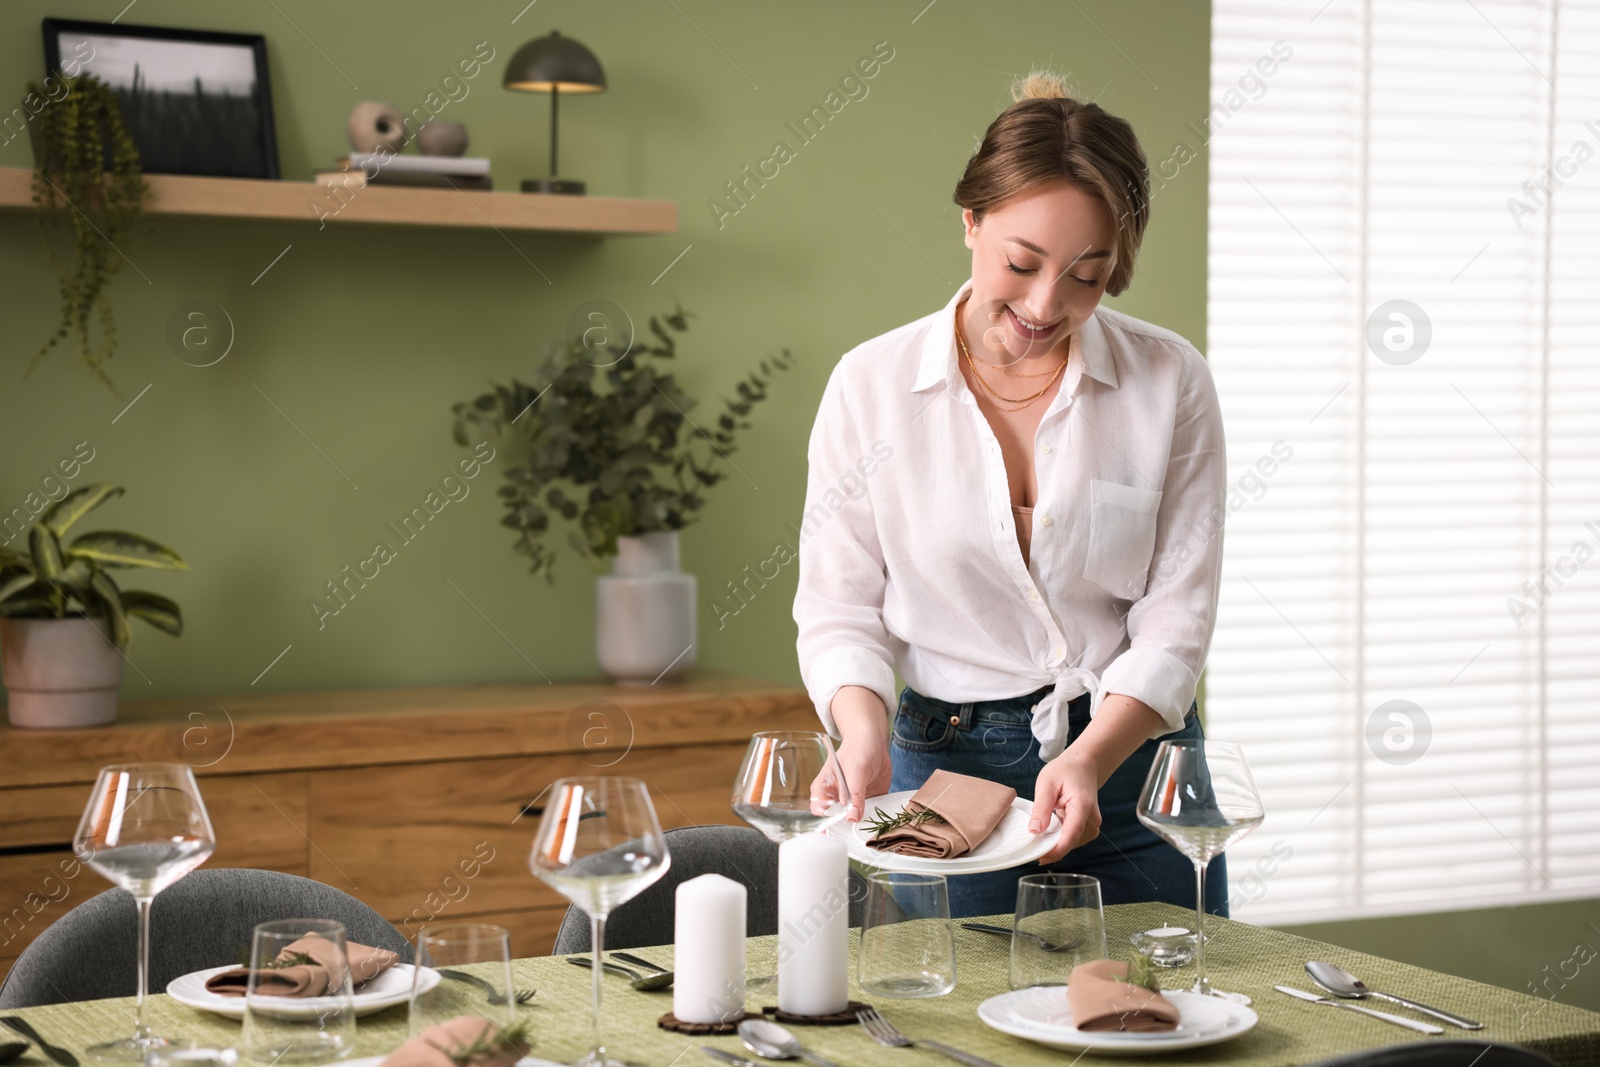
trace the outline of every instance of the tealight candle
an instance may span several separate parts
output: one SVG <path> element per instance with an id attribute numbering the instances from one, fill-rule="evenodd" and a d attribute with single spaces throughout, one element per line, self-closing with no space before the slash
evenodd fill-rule
<path id="1" fill-rule="evenodd" d="M 782 843 L 779 852 L 778 1006 L 784 1013 L 815 1016 L 843 1012 L 848 1005 L 848 871 L 847 850 L 844 842 L 812 832 Z"/>
<path id="2" fill-rule="evenodd" d="M 699 1023 L 735 1022 L 743 1018 L 745 1001 L 745 943 L 747 895 L 746 886 L 716 873 L 709 873 L 682 882 L 675 892 L 673 1013 L 680 1022 Z"/>

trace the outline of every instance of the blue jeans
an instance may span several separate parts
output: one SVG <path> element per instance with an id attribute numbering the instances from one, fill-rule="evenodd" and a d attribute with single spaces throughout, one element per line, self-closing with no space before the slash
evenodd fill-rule
<path id="1" fill-rule="evenodd" d="M 1088 874 L 1100 880 L 1103 905 L 1157 900 L 1192 911 L 1195 906 L 1195 877 L 1192 862 L 1136 820 L 1137 800 L 1160 740 L 1203 737 L 1196 707 L 1192 704 L 1182 729 L 1144 742 L 1111 776 L 1097 794 L 1102 821 L 1099 836 L 1045 868 L 1035 863 L 1002 871 L 948 878 L 952 917 L 1006 914 L 1014 912 L 1017 882 L 1021 875 L 1046 871 Z M 908 688 L 903 689 L 894 724 L 891 791 L 916 790 L 936 768 L 1008 784 L 1024 799 L 1033 800 L 1035 782 L 1044 765 L 1031 730 L 1031 708 L 1051 691 L 1049 685 L 1031 694 L 999 700 L 955 703 L 924 696 Z M 1206 913 L 1228 915 L 1225 856 L 1219 856 L 1208 865 L 1205 882 Z M 1079 737 L 1089 722 L 1087 693 L 1068 703 L 1069 744 Z M 1194 925 L 1175 913 L 1168 920 L 1178 925 Z"/>

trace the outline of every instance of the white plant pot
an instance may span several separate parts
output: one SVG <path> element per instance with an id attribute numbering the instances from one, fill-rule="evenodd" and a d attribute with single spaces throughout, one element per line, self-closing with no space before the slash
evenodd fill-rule
<path id="1" fill-rule="evenodd" d="M 613 562 L 613 574 L 597 578 L 597 654 L 600 667 L 616 684 L 645 686 L 677 680 L 694 668 L 696 657 L 696 578 L 679 571 L 679 543 L 677 530 L 617 538 L 619 551 Z"/>
<path id="2" fill-rule="evenodd" d="M 80 618 L 59 619 L 0 618 L 0 676 L 7 690 L 9 722 L 15 728 L 78 728 L 107 725 L 115 721 L 124 660 L 110 640 L 107 620 Z"/>

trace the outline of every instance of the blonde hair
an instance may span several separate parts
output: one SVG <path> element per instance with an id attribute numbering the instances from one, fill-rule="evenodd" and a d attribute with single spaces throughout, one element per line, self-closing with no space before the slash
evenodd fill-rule
<path id="1" fill-rule="evenodd" d="M 1116 225 L 1106 293 L 1118 296 L 1130 286 L 1133 269 L 1149 218 L 1149 171 L 1146 158 L 1131 125 L 1094 104 L 1076 99 L 1064 78 L 1046 70 L 1035 70 L 1012 82 L 1012 102 L 990 125 L 954 189 L 953 202 L 972 211 L 976 221 L 1008 199 L 1047 183 L 1065 181 L 1105 202 Z"/>

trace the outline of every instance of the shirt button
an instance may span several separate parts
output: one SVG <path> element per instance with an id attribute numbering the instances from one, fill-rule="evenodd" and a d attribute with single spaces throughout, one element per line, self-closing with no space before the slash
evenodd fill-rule
<path id="1" fill-rule="evenodd" d="M 1048 444 L 1044 444 L 1041 448 L 1042 454 L 1049 455 L 1052 451 L 1052 447 Z"/>
<path id="2" fill-rule="evenodd" d="M 1055 646 L 1052 650 L 1052 657 L 1055 659 L 1061 659 L 1064 655 L 1064 648 L 1061 646 Z"/>
<path id="3" fill-rule="evenodd" d="M 1053 519 L 1047 515 L 1041 518 L 1042 525 L 1048 527 L 1053 525 Z"/>
<path id="4" fill-rule="evenodd" d="M 1038 600 L 1040 599 L 1038 591 L 1035 589 L 1029 589 L 1029 595 L 1030 599 L 1034 600 Z"/>

